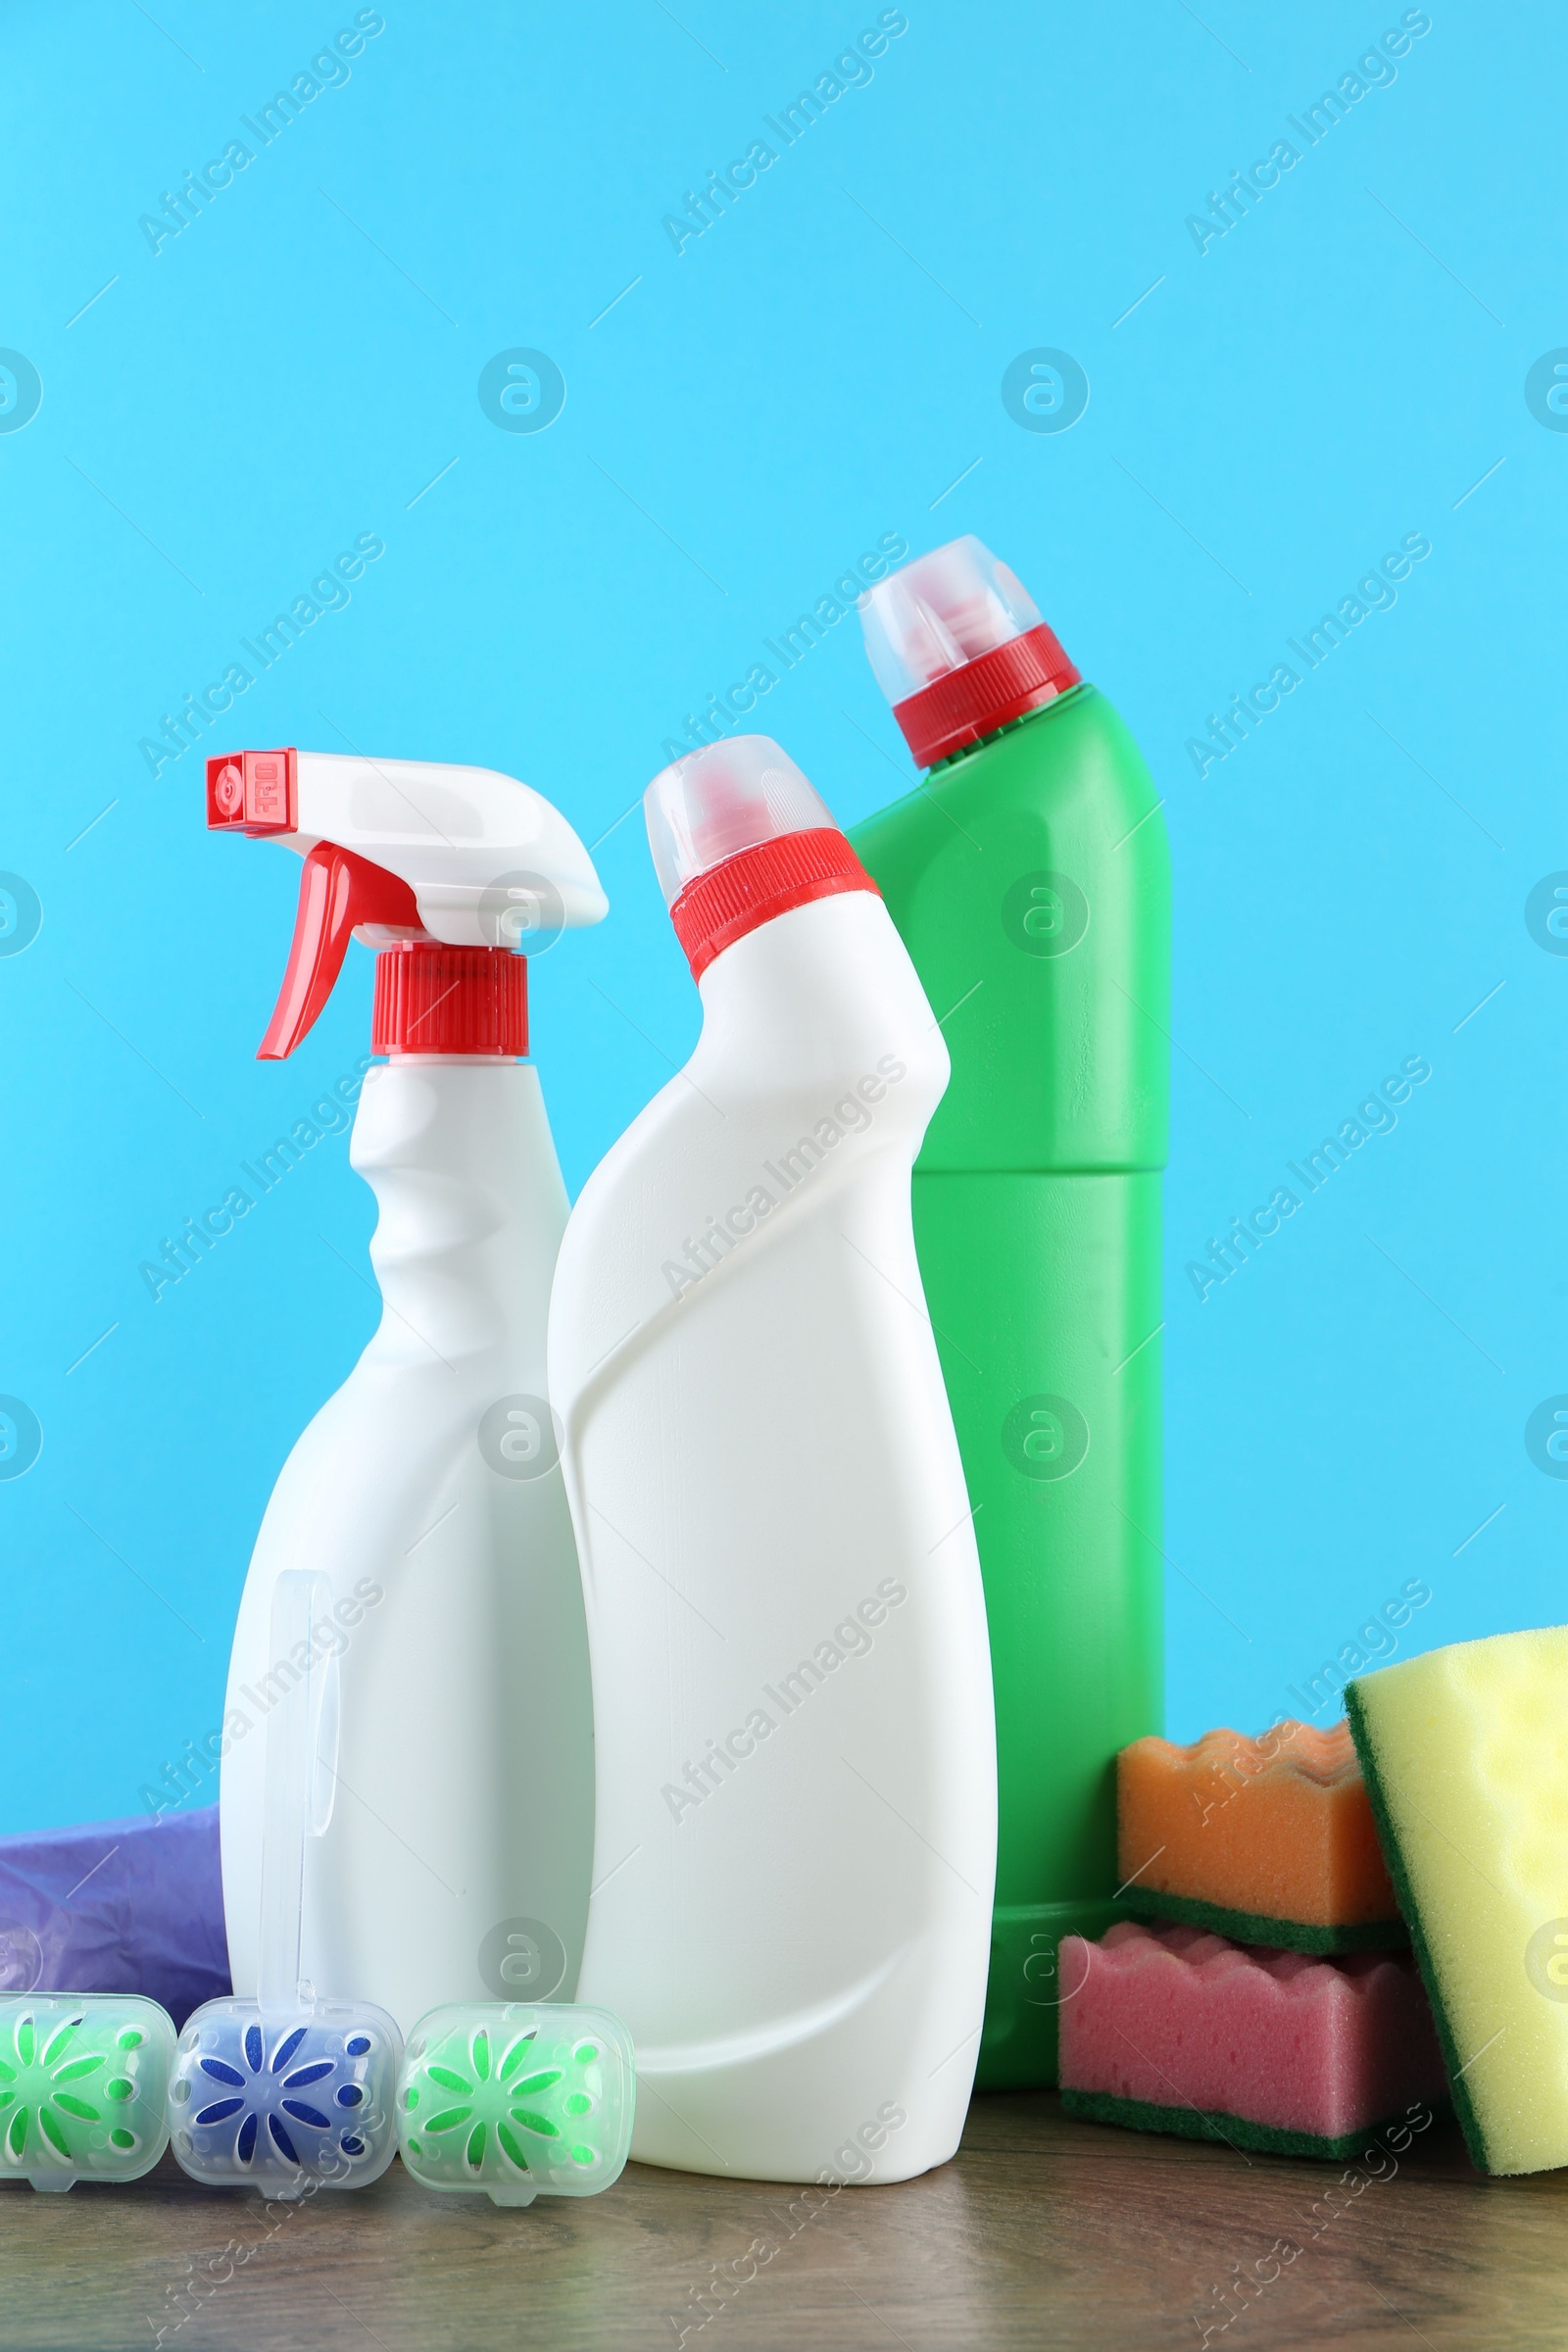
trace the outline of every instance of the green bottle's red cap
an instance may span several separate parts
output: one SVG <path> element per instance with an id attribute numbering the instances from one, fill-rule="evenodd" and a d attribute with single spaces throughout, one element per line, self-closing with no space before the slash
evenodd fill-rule
<path id="1" fill-rule="evenodd" d="M 974 536 L 967 535 L 915 560 L 868 591 L 859 606 L 868 659 L 918 765 L 929 767 L 1080 683 L 1079 673 L 1015 575 Z"/>

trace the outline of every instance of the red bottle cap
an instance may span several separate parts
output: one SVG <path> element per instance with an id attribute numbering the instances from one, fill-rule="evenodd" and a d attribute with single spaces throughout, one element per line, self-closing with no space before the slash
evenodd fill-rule
<path id="1" fill-rule="evenodd" d="M 852 891 L 879 893 L 805 775 L 771 738 L 749 736 L 724 739 L 683 758 L 658 774 L 645 793 L 645 812 L 654 863 L 681 944 L 698 980 L 717 954 L 762 924 L 808 902 Z"/>
<path id="2" fill-rule="evenodd" d="M 434 942 L 415 941 L 382 950 L 376 957 L 372 1020 L 372 1053 L 517 1057 L 528 1053 L 527 959 L 505 949 L 452 947 Z"/>
<path id="3" fill-rule="evenodd" d="M 929 767 L 1081 683 L 1081 676 L 1013 572 L 970 534 L 908 564 L 872 588 L 859 603 L 868 659 L 918 765 Z"/>
<path id="4" fill-rule="evenodd" d="M 1045 623 L 976 658 L 894 706 L 894 714 L 918 765 L 925 769 L 1056 697 L 1082 678 L 1049 626 Z"/>
<path id="5" fill-rule="evenodd" d="M 842 832 L 834 828 L 819 828 L 789 834 L 745 850 L 690 882 L 670 906 L 671 919 L 696 980 L 725 948 L 782 913 L 819 899 L 857 890 L 880 895 Z"/>

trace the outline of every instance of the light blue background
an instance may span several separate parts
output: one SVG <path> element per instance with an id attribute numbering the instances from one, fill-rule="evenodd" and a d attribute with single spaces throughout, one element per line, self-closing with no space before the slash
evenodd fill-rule
<path id="1" fill-rule="evenodd" d="M 150 774 L 137 744 L 363 532 L 386 542 L 345 610 L 324 613 L 208 739 L 484 762 L 526 776 L 595 841 L 613 914 L 534 970 L 536 1051 L 571 1188 L 692 1046 L 698 1004 L 655 889 L 636 803 L 665 738 L 887 531 L 918 548 L 974 529 L 1020 571 L 1078 662 L 1123 709 L 1167 798 L 1176 872 L 1175 1119 L 1166 1209 L 1170 1728 L 1260 1724 L 1409 1577 L 1431 1588 L 1406 1648 L 1560 1617 L 1567 1491 L 1526 1456 L 1527 1415 L 1568 1383 L 1559 1183 L 1567 965 L 1526 933 L 1528 890 L 1568 860 L 1561 794 L 1564 436 L 1526 410 L 1527 368 L 1568 338 L 1561 269 L 1563 22 L 1555 8 L 1434 5 L 1430 33 L 1235 227 L 1200 255 L 1184 221 L 1401 16 L 1376 0 L 1281 13 L 1245 0 L 1063 8 L 909 0 L 906 33 L 678 258 L 661 221 L 879 15 L 857 0 L 438 9 L 386 0 L 384 32 L 156 257 L 136 223 L 356 15 L 351 5 L 66 5 L 3 10 L 0 167 L 10 235 L 0 338 L 40 371 L 42 408 L 0 445 L 7 567 L 0 860 L 39 894 L 41 933 L 0 965 L 6 1213 L 0 1386 L 37 1413 L 43 1452 L 0 1491 L 6 1719 L 0 1829 L 136 1811 L 139 1788 L 218 1721 L 228 1636 L 253 1534 L 287 1447 L 368 1337 L 370 1199 L 332 1137 L 156 1305 L 136 1271 L 367 1049 L 371 958 L 357 949 L 330 1009 L 292 1063 L 253 1060 L 287 948 L 299 867 L 272 847 L 206 836 L 199 749 Z M 847 617 L 760 710 L 847 822 L 895 796 L 908 765 Z M 1408 1055 L 1433 1077 L 1243 1272 L 1199 1302 L 1182 1268 Z M 1200 781 L 1185 743 L 1411 530 L 1434 552 L 1250 740 Z M 475 397 L 484 363 L 514 345 L 544 349 L 565 374 L 565 410 L 546 432 L 500 431 Z M 1007 362 L 1038 345 L 1074 354 L 1093 391 L 1072 430 L 1023 431 L 999 397 Z"/>

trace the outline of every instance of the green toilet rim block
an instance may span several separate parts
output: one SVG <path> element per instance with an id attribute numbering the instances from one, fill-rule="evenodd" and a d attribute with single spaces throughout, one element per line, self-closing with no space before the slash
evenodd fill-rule
<path id="1" fill-rule="evenodd" d="M 136 1995 L 36 1992 L 0 1998 L 0 2180 L 26 2180 L 38 2191 L 66 2190 L 79 2180 L 125 2183 L 155 2168 L 168 2144 L 167 2094 L 176 2045 L 172 2021 L 158 2003 Z"/>
<path id="2" fill-rule="evenodd" d="M 575 2005 L 467 2002 L 441 2006 L 420 2019 L 409 2038 L 396 2097 L 399 2151 L 406 2169 L 425 2187 L 444 2192 L 488 2194 L 498 2206 L 526 2206 L 538 2195 L 587 2196 L 603 2192 L 621 2175 L 629 2152 L 635 2098 L 634 2053 L 628 2029 L 608 2010 Z"/>

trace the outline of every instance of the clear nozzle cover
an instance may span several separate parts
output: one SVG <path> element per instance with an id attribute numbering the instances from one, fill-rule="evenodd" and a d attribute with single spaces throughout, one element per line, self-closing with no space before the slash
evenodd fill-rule
<path id="1" fill-rule="evenodd" d="M 794 833 L 834 827 L 833 817 L 802 772 L 770 737 L 743 735 L 701 748 L 661 770 L 644 793 L 645 813 L 653 860 L 667 905 L 672 905 L 692 880 L 740 852 Z"/>
<path id="2" fill-rule="evenodd" d="M 961 666 L 1042 625 L 1042 615 L 1016 576 L 974 535 L 966 535 L 915 560 L 871 588 L 858 604 L 866 649 L 873 671 L 889 703 L 896 706 Z"/>

